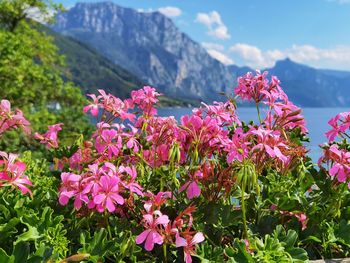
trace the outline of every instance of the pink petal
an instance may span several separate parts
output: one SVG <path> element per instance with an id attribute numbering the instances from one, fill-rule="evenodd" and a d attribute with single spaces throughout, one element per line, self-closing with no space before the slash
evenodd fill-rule
<path id="1" fill-rule="evenodd" d="M 152 229 L 151 231 L 148 235 L 146 239 L 145 246 L 145 248 L 148 252 L 149 251 L 153 250 L 154 246 L 153 233 Z"/>
<path id="2" fill-rule="evenodd" d="M 190 253 L 186 252 L 185 253 L 185 262 L 188 263 L 192 263 L 192 259 Z"/>
<path id="3" fill-rule="evenodd" d="M 179 192 L 180 193 L 187 189 L 187 188 L 190 183 L 191 182 L 187 182 L 182 186 L 180 187 Z"/>
<path id="4" fill-rule="evenodd" d="M 162 215 L 156 219 L 155 222 L 156 225 L 162 224 L 163 225 L 167 225 L 169 223 L 169 219 L 167 215 Z"/>
<path id="5" fill-rule="evenodd" d="M 203 233 L 199 232 L 197 233 L 196 233 L 191 241 L 191 245 L 194 245 L 204 241 L 205 238 L 204 237 Z"/>
<path id="6" fill-rule="evenodd" d="M 150 229 L 146 229 L 148 230 L 145 230 L 140 234 L 136 237 L 136 244 L 140 244 L 144 242 L 151 230 Z"/>
<path id="7" fill-rule="evenodd" d="M 105 200 L 106 196 L 105 194 L 100 194 L 96 195 L 93 199 L 94 203 L 96 204 L 100 204 Z"/>
<path id="8" fill-rule="evenodd" d="M 153 237 L 153 242 L 160 245 L 163 243 L 163 238 L 158 232 L 154 231 L 152 231 Z"/>
<path id="9" fill-rule="evenodd" d="M 91 113 L 95 118 L 97 116 L 99 111 L 98 106 L 92 106 L 91 109 Z"/>
<path id="10" fill-rule="evenodd" d="M 114 194 L 110 194 L 110 197 L 114 200 L 120 205 L 123 205 L 124 203 L 124 199 L 121 195 L 113 193 Z"/>
<path id="11" fill-rule="evenodd" d="M 332 176 L 332 177 L 336 175 L 338 173 L 339 169 L 339 165 L 335 164 L 336 165 L 333 165 L 329 171 L 330 176 Z"/>
<path id="12" fill-rule="evenodd" d="M 106 206 L 109 212 L 111 212 L 111 213 L 115 211 L 115 206 L 111 199 L 112 198 L 107 198 L 106 201 Z"/>
<path id="13" fill-rule="evenodd" d="M 187 242 L 185 238 L 180 237 L 180 236 L 178 233 L 176 236 L 176 240 L 175 244 L 176 242 L 176 247 L 183 247 L 187 246 Z"/>
<path id="14" fill-rule="evenodd" d="M 188 187 L 187 192 L 187 197 L 190 199 L 194 199 L 192 198 L 196 197 L 200 196 L 201 190 L 198 185 L 197 182 L 193 181 Z"/>
<path id="15" fill-rule="evenodd" d="M 338 177 L 337 175 L 337 180 L 340 182 L 345 182 L 347 178 L 347 174 L 345 172 L 343 166 L 340 170 L 339 168 Z"/>

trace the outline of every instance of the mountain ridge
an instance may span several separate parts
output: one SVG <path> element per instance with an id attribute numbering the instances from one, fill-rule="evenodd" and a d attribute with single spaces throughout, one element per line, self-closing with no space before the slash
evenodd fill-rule
<path id="1" fill-rule="evenodd" d="M 171 20 L 159 12 L 141 13 L 129 8 L 124 8 L 110 2 L 102 3 L 79 3 L 67 12 L 57 16 L 53 29 L 64 34 L 69 35 L 82 42 L 92 46 L 102 54 L 116 64 L 123 65 L 127 70 L 140 77 L 144 82 L 157 87 L 167 95 L 195 99 L 201 98 L 207 101 L 222 98 L 218 93 L 232 90 L 234 81 L 229 71 L 223 64 L 211 57 L 201 45 L 179 30 Z"/>
<path id="2" fill-rule="evenodd" d="M 241 67 L 234 65 L 226 66 L 210 56 L 203 47 L 177 28 L 171 19 L 158 12 L 139 12 L 131 8 L 125 8 L 111 2 L 85 3 L 79 2 L 65 13 L 57 15 L 56 23 L 52 28 L 56 31 L 69 36 L 93 48 L 103 56 L 116 65 L 120 65 L 128 71 L 140 78 L 142 82 L 155 87 L 167 96 L 191 100 L 210 102 L 225 99 L 220 93 L 232 93 L 237 77 L 253 70 L 248 67 Z M 291 99 L 300 106 L 323 107 L 336 107 L 350 105 L 350 73 L 342 71 L 317 69 L 295 62 L 287 58 L 276 62 L 275 66 L 267 69 L 271 75 L 275 75 L 282 81 L 281 85 Z"/>

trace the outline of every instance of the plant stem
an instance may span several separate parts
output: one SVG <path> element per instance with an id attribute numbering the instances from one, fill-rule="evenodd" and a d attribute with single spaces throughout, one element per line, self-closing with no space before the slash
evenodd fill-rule
<path id="1" fill-rule="evenodd" d="M 167 248 L 166 244 L 163 244 L 163 248 L 164 262 L 167 262 Z"/>
<path id="2" fill-rule="evenodd" d="M 245 188 L 243 183 L 241 191 L 241 205 L 243 221 L 244 232 L 243 233 L 243 238 L 246 239 L 248 238 L 246 216 L 246 210 L 244 196 L 245 192 L 244 190 Z"/>
<path id="3" fill-rule="evenodd" d="M 260 124 L 262 124 L 262 120 L 260 114 L 259 103 L 256 103 L 256 107 L 257 111 Z"/>

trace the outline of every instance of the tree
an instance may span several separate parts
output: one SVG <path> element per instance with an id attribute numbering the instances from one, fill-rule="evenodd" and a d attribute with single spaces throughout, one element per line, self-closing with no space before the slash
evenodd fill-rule
<path id="1" fill-rule="evenodd" d="M 38 23 L 29 17 L 29 10 L 34 11 L 42 15 L 43 19 L 49 20 L 47 16 L 51 11 L 60 9 L 60 7 L 43 0 L 0 0 L 0 98 L 5 98 L 9 100 L 14 107 L 20 107 L 24 112 L 28 119 L 32 124 L 33 130 L 44 130 L 46 126 L 54 123 L 63 122 L 65 123 L 63 135 L 67 138 L 77 133 L 83 132 L 89 130 L 89 124 L 87 119 L 82 112 L 82 107 L 85 102 L 85 99 L 80 90 L 71 83 L 63 81 L 64 63 L 64 59 L 58 53 L 58 49 L 54 44 L 53 39 L 40 30 Z M 6 140 L 7 147 L 12 146 L 18 146 L 20 142 L 15 138 L 19 136 L 12 135 Z M 22 139 L 21 144 L 28 144 L 28 141 Z"/>

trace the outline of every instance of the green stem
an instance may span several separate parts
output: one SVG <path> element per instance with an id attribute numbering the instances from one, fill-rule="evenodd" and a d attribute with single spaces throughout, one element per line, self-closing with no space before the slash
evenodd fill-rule
<path id="1" fill-rule="evenodd" d="M 248 239 L 247 223 L 246 220 L 246 210 L 244 196 L 245 192 L 244 190 L 245 188 L 243 183 L 241 191 L 241 205 L 243 221 L 243 225 L 244 229 L 243 236 L 244 239 Z"/>
<path id="2" fill-rule="evenodd" d="M 166 244 L 163 244 L 163 248 L 164 262 L 167 262 L 167 248 Z"/>
<path id="3" fill-rule="evenodd" d="M 260 114 L 259 103 L 256 103 L 256 107 L 257 111 L 260 124 L 262 124 L 262 120 Z"/>

